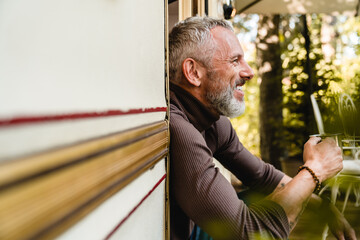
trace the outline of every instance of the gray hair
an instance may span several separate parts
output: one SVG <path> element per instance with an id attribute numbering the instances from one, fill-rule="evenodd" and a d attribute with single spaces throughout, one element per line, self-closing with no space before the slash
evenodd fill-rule
<path id="1" fill-rule="evenodd" d="M 209 61 L 212 57 L 214 52 L 214 42 L 210 30 L 215 27 L 220 26 L 233 31 L 232 26 L 227 21 L 220 19 L 216 19 L 208 17 L 190 17 L 176 24 L 169 34 L 169 77 L 171 81 L 180 82 L 182 74 L 182 63 L 187 58 L 192 58 L 209 68 L 211 66 Z"/>

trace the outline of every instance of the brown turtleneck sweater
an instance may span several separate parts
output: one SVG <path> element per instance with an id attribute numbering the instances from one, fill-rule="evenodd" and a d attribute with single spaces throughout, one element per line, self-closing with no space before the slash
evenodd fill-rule
<path id="1" fill-rule="evenodd" d="M 171 216 L 171 239 L 178 240 L 188 239 L 195 223 L 215 239 L 250 239 L 258 235 L 278 239 L 287 237 L 289 233 L 289 226 L 286 214 L 280 205 L 268 200 L 263 200 L 247 206 L 243 201 L 239 200 L 233 186 L 228 182 L 214 165 L 213 157 L 219 161 L 248 187 L 258 189 L 267 194 L 273 191 L 280 181 L 284 174 L 277 170 L 271 165 L 265 163 L 250 153 L 239 141 L 235 132 L 228 118 L 212 114 L 205 106 L 189 93 L 177 85 L 171 84 L 170 122 L 170 172 Z"/>

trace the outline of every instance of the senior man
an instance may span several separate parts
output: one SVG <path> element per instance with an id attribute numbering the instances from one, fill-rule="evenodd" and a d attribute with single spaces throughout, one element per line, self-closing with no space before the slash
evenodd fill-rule
<path id="1" fill-rule="evenodd" d="M 308 201 L 312 198 L 313 205 L 320 205 L 320 201 L 312 193 L 319 188 L 321 182 L 336 175 L 342 168 L 342 159 L 341 150 L 331 138 L 323 141 L 316 137 L 310 138 L 304 148 L 304 165 L 301 171 L 292 179 L 254 156 L 240 143 L 228 117 L 235 117 L 241 115 L 245 109 L 243 85 L 253 78 L 253 72 L 245 60 L 243 50 L 230 25 L 225 20 L 218 20 L 207 17 L 191 17 L 175 25 L 169 36 L 169 43 L 170 112 L 170 130 L 171 134 L 170 157 L 171 231 L 171 239 L 190 239 L 195 224 L 215 239 L 252 239 L 258 237 L 262 239 L 286 239 Z M 213 157 L 219 161 L 248 187 L 267 195 L 264 199 L 248 205 L 239 199 L 234 189 L 213 164 Z M 336 222 L 330 226 L 339 239 L 355 239 L 354 231 L 340 213 L 333 209 Z"/>

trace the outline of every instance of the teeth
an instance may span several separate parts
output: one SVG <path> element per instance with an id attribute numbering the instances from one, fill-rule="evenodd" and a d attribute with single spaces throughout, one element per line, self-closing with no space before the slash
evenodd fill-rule
<path id="1" fill-rule="evenodd" d="M 238 90 L 242 90 L 242 86 L 236 86 L 237 91 Z"/>

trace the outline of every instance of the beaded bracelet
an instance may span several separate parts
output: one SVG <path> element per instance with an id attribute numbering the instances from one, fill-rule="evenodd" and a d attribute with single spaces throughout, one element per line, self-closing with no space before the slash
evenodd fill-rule
<path id="1" fill-rule="evenodd" d="M 320 181 L 316 175 L 315 174 L 313 170 L 308 167 L 308 166 L 303 165 L 299 167 L 298 172 L 298 174 L 301 170 L 306 169 L 312 176 L 312 177 L 314 180 L 316 184 L 316 186 L 314 192 L 315 193 L 317 194 L 320 190 L 321 189 L 321 185 Z"/>

